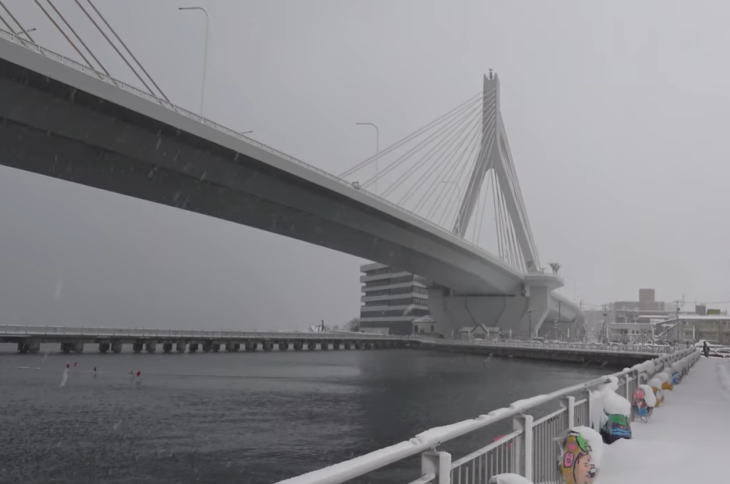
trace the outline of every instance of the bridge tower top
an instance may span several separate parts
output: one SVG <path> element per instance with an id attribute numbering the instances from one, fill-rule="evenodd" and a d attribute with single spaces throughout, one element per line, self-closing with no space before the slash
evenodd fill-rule
<path id="1" fill-rule="evenodd" d="M 512 236 L 516 249 L 520 252 L 527 270 L 531 272 L 539 268 L 539 259 L 520 188 L 500 110 L 500 84 L 498 75 L 491 68 L 483 79 L 482 116 L 482 133 L 478 156 L 471 173 L 452 231 L 460 237 L 464 237 L 476 207 L 487 173 L 492 169 L 498 185 L 498 192 L 494 196 L 499 198 L 498 203 L 502 205 L 512 227 L 504 228 Z"/>

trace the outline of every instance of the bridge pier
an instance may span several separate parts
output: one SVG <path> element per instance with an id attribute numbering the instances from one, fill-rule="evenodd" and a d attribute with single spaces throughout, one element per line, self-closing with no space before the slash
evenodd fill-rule
<path id="1" fill-rule="evenodd" d="M 332 340 L 332 349 L 335 350 L 340 350 L 341 344 L 342 343 L 338 340 L 334 340 L 333 342 Z"/>
<path id="2" fill-rule="evenodd" d="M 232 342 L 227 342 L 225 346 L 226 353 L 227 352 L 238 352 L 240 349 L 240 343 Z"/>
<path id="3" fill-rule="evenodd" d="M 212 351 L 213 342 L 209 340 L 207 340 L 203 342 L 202 347 L 202 351 L 207 353 Z"/>
<path id="4" fill-rule="evenodd" d="M 67 354 L 72 352 L 77 353 L 82 353 L 84 348 L 84 343 L 79 341 L 71 342 L 61 342 L 61 351 Z"/>
<path id="5" fill-rule="evenodd" d="M 344 341 L 342 344 L 344 349 L 346 350 L 350 350 L 351 348 L 352 343 L 349 341 Z"/>
<path id="6" fill-rule="evenodd" d="M 188 350 L 190 353 L 194 353 L 198 351 L 199 347 L 199 343 L 195 342 L 191 342 L 188 346 Z"/>
<path id="7" fill-rule="evenodd" d="M 24 354 L 26 353 L 30 353 L 34 354 L 40 352 L 40 341 L 31 339 L 29 340 L 25 340 L 18 342 L 17 347 L 18 353 Z"/>
<path id="8" fill-rule="evenodd" d="M 141 352 L 144 347 L 144 342 L 140 341 L 135 341 L 132 346 L 133 352 L 137 354 L 141 353 Z"/>
<path id="9" fill-rule="evenodd" d="M 269 341 L 265 341 L 262 343 L 262 347 L 264 351 L 269 352 L 273 350 L 273 343 Z"/>
<path id="10" fill-rule="evenodd" d="M 288 341 L 281 341 L 279 342 L 278 343 L 278 347 L 279 351 L 288 351 L 290 345 Z"/>
<path id="11" fill-rule="evenodd" d="M 302 350 L 304 345 L 302 341 L 295 341 L 293 344 L 294 350 L 296 351 L 300 351 Z"/>
<path id="12" fill-rule="evenodd" d="M 109 351 L 110 347 L 111 346 L 109 342 L 100 342 L 98 345 L 98 349 L 99 353 L 105 354 L 106 353 Z"/>
<path id="13" fill-rule="evenodd" d="M 531 339 L 537 335 L 550 310 L 551 292 L 563 284 L 556 276 L 542 273 L 531 273 L 525 276 L 525 282 L 517 293 L 509 295 L 458 295 L 440 287 L 431 287 L 428 291 L 429 308 L 440 333 L 446 336 L 455 336 L 458 329 L 465 327 L 474 327 L 481 324 L 485 326 L 497 326 L 503 334 L 508 334 L 515 339 Z"/>
<path id="14" fill-rule="evenodd" d="M 255 352 L 257 349 L 258 343 L 255 341 L 247 341 L 245 344 L 245 350 L 248 352 Z"/>
<path id="15" fill-rule="evenodd" d="M 316 350 L 317 347 L 317 343 L 314 341 L 309 341 L 306 343 L 306 347 L 308 351 L 312 351 Z"/>
<path id="16" fill-rule="evenodd" d="M 163 352 L 167 354 L 171 352 L 173 348 L 173 343 L 169 342 L 164 342 L 163 345 Z"/>
<path id="17" fill-rule="evenodd" d="M 112 341 L 111 344 L 111 349 L 113 353 L 117 354 L 121 353 L 123 345 L 121 341 Z"/>
<path id="18" fill-rule="evenodd" d="M 325 340 L 320 342 L 320 350 L 325 351 L 329 350 L 329 342 Z"/>
<path id="19" fill-rule="evenodd" d="M 148 353 L 152 353 L 156 352 L 157 344 L 157 343 L 153 341 L 150 341 L 145 344 L 145 348 Z"/>
<path id="20" fill-rule="evenodd" d="M 177 342 L 175 345 L 175 349 L 177 353 L 185 353 L 186 347 L 186 346 L 185 342 Z"/>

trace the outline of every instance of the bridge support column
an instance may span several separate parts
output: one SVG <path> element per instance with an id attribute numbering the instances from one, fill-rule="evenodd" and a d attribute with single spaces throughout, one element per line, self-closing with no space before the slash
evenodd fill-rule
<path id="1" fill-rule="evenodd" d="M 150 341 L 145 344 L 145 348 L 148 353 L 152 353 L 156 352 L 157 343 L 153 341 Z"/>
<path id="2" fill-rule="evenodd" d="M 279 351 L 288 351 L 290 343 L 287 341 L 281 341 L 279 342 L 278 343 L 278 347 Z"/>
<path id="3" fill-rule="evenodd" d="M 199 343 L 195 342 L 193 342 L 188 344 L 188 350 L 190 353 L 194 353 L 198 351 L 199 347 Z"/>
<path id="4" fill-rule="evenodd" d="M 18 348 L 18 352 L 23 354 L 28 353 L 38 353 L 40 350 L 40 341 L 36 340 L 28 339 L 30 340 L 24 340 L 18 343 L 17 348 Z"/>
<path id="5" fill-rule="evenodd" d="M 211 351 L 217 353 L 220 351 L 221 345 L 220 343 L 212 342 L 210 347 Z"/>
<path id="6" fill-rule="evenodd" d="M 186 345 L 185 342 L 177 342 L 175 346 L 176 352 L 179 353 L 184 353 L 186 349 Z"/>
<path id="7" fill-rule="evenodd" d="M 120 341 L 112 341 L 111 344 L 111 349 L 113 353 L 117 354 L 121 353 L 123 345 L 124 344 Z"/>
<path id="8" fill-rule="evenodd" d="M 108 352 L 110 348 L 110 343 L 108 342 L 100 342 L 98 345 L 98 352 L 104 354 Z"/>
<path id="9" fill-rule="evenodd" d="M 489 327 L 499 327 L 503 337 L 518 339 L 531 339 L 537 335 L 549 311 L 552 290 L 560 286 L 561 282 L 557 277 L 547 274 L 535 273 L 526 275 L 524 286 L 519 294 L 494 296 L 488 295 L 473 295 L 463 296 L 450 294 L 448 290 L 441 288 L 429 288 L 428 295 L 429 307 L 432 316 L 437 322 L 437 330 L 446 337 L 453 337 L 460 328 L 482 325 Z"/>
<path id="10" fill-rule="evenodd" d="M 247 341 L 245 344 L 245 350 L 248 352 L 255 352 L 257 349 L 258 343 L 255 341 Z"/>
<path id="11" fill-rule="evenodd" d="M 213 342 L 209 340 L 207 340 L 203 342 L 202 347 L 203 352 L 209 352 L 212 350 Z"/>
<path id="12" fill-rule="evenodd" d="M 133 344 L 132 348 L 134 353 L 141 353 L 142 350 L 144 346 L 144 343 L 141 341 L 135 341 Z"/>
<path id="13" fill-rule="evenodd" d="M 293 345 L 295 351 L 300 351 L 303 349 L 303 345 L 304 345 L 302 341 L 295 341 Z"/>
<path id="14" fill-rule="evenodd" d="M 308 341 L 306 344 L 307 350 L 312 351 L 316 350 L 317 346 L 317 343 L 314 341 Z"/>
<path id="15" fill-rule="evenodd" d="M 173 348 L 173 343 L 169 342 L 164 342 L 163 345 L 163 352 L 166 353 L 166 354 L 171 352 Z"/>
<path id="16" fill-rule="evenodd" d="M 227 342 L 225 346 L 226 353 L 227 352 L 238 352 L 240 348 L 240 343 L 232 342 Z"/>
<path id="17" fill-rule="evenodd" d="M 269 341 L 265 341 L 262 343 L 262 347 L 264 351 L 268 352 L 273 350 L 273 343 Z"/>
<path id="18" fill-rule="evenodd" d="M 320 348 L 322 351 L 326 351 L 329 350 L 329 341 L 324 340 L 326 341 L 320 341 Z"/>

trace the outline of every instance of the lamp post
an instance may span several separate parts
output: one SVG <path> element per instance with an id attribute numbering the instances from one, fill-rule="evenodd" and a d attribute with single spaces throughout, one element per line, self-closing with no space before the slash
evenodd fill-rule
<path id="1" fill-rule="evenodd" d="M 380 143 L 380 136 L 379 127 L 375 123 L 371 122 L 356 122 L 355 124 L 359 126 L 370 126 L 374 128 L 376 133 L 376 148 L 375 157 L 376 155 L 375 164 L 375 174 L 377 177 L 379 170 L 379 166 L 378 159 Z M 378 182 L 376 177 L 375 182 L 375 191 L 377 194 L 378 188 Z"/>
<path id="2" fill-rule="evenodd" d="M 205 26 L 205 42 L 204 49 L 203 70 L 201 87 L 200 106 L 200 115 L 203 116 L 204 112 L 205 86 L 206 82 L 208 50 L 209 28 L 209 16 L 207 11 L 204 7 L 196 6 L 189 6 L 185 7 L 178 7 L 179 11 L 201 11 L 205 16 L 206 21 Z"/>

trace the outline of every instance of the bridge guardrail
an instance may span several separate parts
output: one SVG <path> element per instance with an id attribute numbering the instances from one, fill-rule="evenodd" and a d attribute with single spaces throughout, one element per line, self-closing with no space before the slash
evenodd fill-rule
<path id="1" fill-rule="evenodd" d="M 420 343 L 426 348 L 430 345 L 440 345 L 474 347 L 489 347 L 544 350 L 569 350 L 599 352 L 643 354 L 660 354 L 674 351 L 673 347 L 666 345 L 625 345 L 589 343 L 561 342 L 544 343 L 528 341 L 468 341 L 445 339 L 429 339 L 417 336 L 384 335 L 375 333 L 343 332 L 334 331 L 325 333 L 297 332 L 267 332 L 224 330 L 203 330 L 100 328 L 60 326 L 44 326 L 0 325 L 0 336 L 11 337 L 48 337 L 59 336 L 87 338 L 115 338 L 124 337 L 128 338 L 187 339 L 203 338 L 234 339 L 260 338 L 269 339 L 356 339 L 412 341 Z"/>
<path id="2" fill-rule="evenodd" d="M 24 39 L 0 28 L 0 36 L 14 43 L 83 73 L 119 88 L 136 96 L 147 100 L 211 128 L 243 141 L 260 149 L 275 155 L 295 164 L 313 171 L 351 190 L 363 193 L 375 200 L 408 215 L 435 230 L 442 236 L 450 240 L 467 245 L 472 249 L 489 260 L 499 263 L 512 270 L 522 272 L 520 269 L 513 267 L 476 245 L 455 236 L 449 229 L 429 220 L 418 214 L 396 204 L 364 188 L 355 189 L 350 182 L 311 164 L 244 135 L 232 129 L 131 85 L 123 81 L 114 78 L 56 52 Z"/>
<path id="3" fill-rule="evenodd" d="M 174 339 L 215 338 L 224 339 L 242 339 L 261 338 L 274 340 L 281 339 L 339 339 L 356 340 L 360 339 L 377 340 L 402 340 L 407 338 L 373 333 L 339 332 L 313 333 L 309 332 L 266 332 L 223 330 L 188 330 L 154 329 L 92 328 L 84 327 L 0 325 L 0 336 L 11 337 L 49 337 L 58 336 L 86 338 L 117 338 L 121 337 L 132 338 L 137 337 L 141 338 Z"/>
<path id="4" fill-rule="evenodd" d="M 421 475 L 409 484 L 485 483 L 495 474 L 510 472 L 521 474 L 535 482 L 563 482 L 557 468 L 557 439 L 570 428 L 581 425 L 591 426 L 591 393 L 614 379 L 618 381 L 618 393 L 630 400 L 646 367 L 643 362 L 619 372 L 545 394 L 514 402 L 508 407 L 498 409 L 472 419 L 426 430 L 410 439 L 328 467 L 280 481 L 279 484 L 339 484 L 365 475 L 416 455 L 421 454 Z M 437 450 L 441 445 L 512 418 L 513 431 L 496 439 L 487 445 L 454 461 L 450 452 Z M 691 356 L 698 357 L 699 353 L 694 347 L 652 359 L 658 372 L 661 367 Z M 557 404 L 559 408 L 536 419 L 532 416 L 537 409 L 551 404 Z"/>

